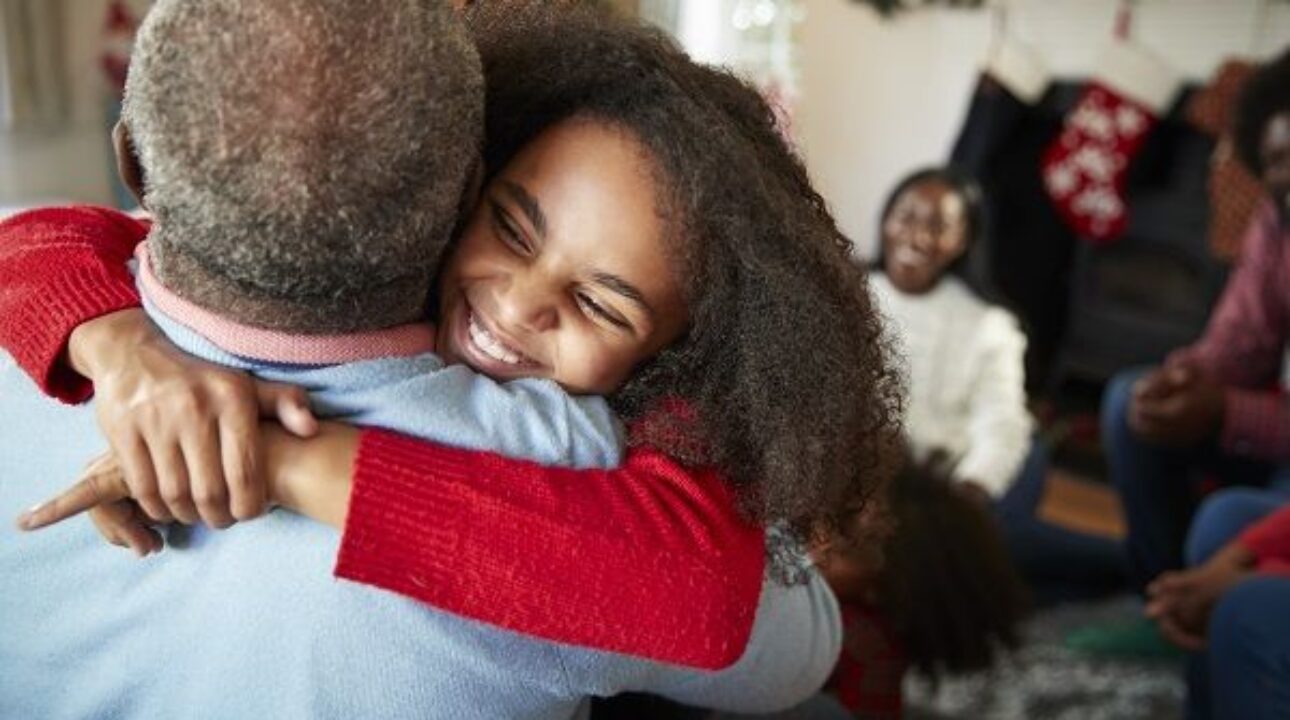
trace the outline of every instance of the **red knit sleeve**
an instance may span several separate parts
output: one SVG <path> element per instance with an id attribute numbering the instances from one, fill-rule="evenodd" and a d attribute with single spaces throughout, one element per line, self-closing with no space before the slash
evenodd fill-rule
<path id="1" fill-rule="evenodd" d="M 108 313 L 141 304 L 126 264 L 134 248 L 147 234 L 147 225 L 117 211 L 92 207 L 47 208 L 18 214 L 0 223 L 0 344 L 46 393 L 68 403 L 85 401 L 93 392 L 89 381 L 72 371 L 66 360 L 66 341 L 77 325 Z"/>
<path id="2" fill-rule="evenodd" d="M 1290 505 L 1287 505 L 1250 526 L 1238 536 L 1238 541 L 1255 556 L 1259 567 L 1270 564 L 1290 562 Z"/>
<path id="3" fill-rule="evenodd" d="M 715 472 L 688 470 L 655 450 L 633 449 L 619 469 L 577 471 L 429 444 L 383 431 L 363 432 L 337 571 L 340 577 L 389 589 L 457 614 L 547 639 L 705 669 L 727 667 L 741 655 L 751 631 L 764 573 L 765 555 L 763 531 L 739 518 L 730 486 Z"/>

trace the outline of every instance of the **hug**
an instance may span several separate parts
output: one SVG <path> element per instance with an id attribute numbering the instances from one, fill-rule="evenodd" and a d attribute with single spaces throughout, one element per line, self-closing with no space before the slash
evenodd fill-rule
<path id="1" fill-rule="evenodd" d="M 1 342 L 16 362 L 0 367 L 0 402 L 15 421 L 0 440 L 3 508 L 25 529 L 4 529 L 0 714 L 9 717 L 580 717 L 593 697 L 640 690 L 694 706 L 749 712 L 782 710 L 812 695 L 833 669 L 842 639 L 837 602 L 807 553 L 815 541 L 873 542 L 850 528 L 898 467 L 900 384 L 861 268 L 757 92 L 729 74 L 695 64 L 659 33 L 586 10 L 472 8 L 461 15 L 434 2 L 160 0 L 147 15 L 134 50 L 116 142 L 122 175 L 148 214 L 145 220 L 90 206 L 31 211 L 0 224 Z M 66 485 L 92 459 L 83 482 Z"/>

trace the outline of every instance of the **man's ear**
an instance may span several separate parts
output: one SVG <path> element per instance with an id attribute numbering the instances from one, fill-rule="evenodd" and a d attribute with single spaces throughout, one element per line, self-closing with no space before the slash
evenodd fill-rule
<path id="1" fill-rule="evenodd" d="M 459 211 L 460 215 L 468 218 L 479 202 L 486 174 L 482 156 L 477 156 L 471 176 L 462 198 Z"/>
<path id="2" fill-rule="evenodd" d="M 113 129 L 112 136 L 117 166 L 118 174 L 122 182 L 135 198 L 141 207 L 146 207 L 144 187 L 144 173 L 134 148 L 129 129 L 124 120 L 118 120 Z"/>
<path id="3" fill-rule="evenodd" d="M 471 174 L 459 200 L 457 212 L 457 219 L 451 236 L 454 241 L 459 237 L 469 223 L 476 206 L 480 200 L 485 177 L 482 156 L 477 156 Z"/>

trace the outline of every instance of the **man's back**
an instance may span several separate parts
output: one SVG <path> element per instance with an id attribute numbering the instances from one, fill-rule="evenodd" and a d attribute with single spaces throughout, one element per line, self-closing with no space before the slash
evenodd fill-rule
<path id="1" fill-rule="evenodd" d="M 84 518 L 33 534 L 19 534 L 10 523 L 0 523 L 0 564 L 0 717 L 165 717 L 180 713 L 200 717 L 569 717 L 578 705 L 544 644 L 440 612 L 399 597 L 333 579 L 331 571 L 339 538 L 333 530 L 287 513 L 281 512 L 220 532 L 186 528 L 163 553 L 141 561 L 103 542 Z M 6 356 L 0 365 L 0 408 L 11 424 L 0 437 L 0 515 L 10 517 L 65 485 L 103 445 L 90 407 L 61 407 L 42 396 Z"/>

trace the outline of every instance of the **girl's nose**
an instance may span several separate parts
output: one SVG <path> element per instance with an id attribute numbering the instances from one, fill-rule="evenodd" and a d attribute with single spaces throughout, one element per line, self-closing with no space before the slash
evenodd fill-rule
<path id="1" fill-rule="evenodd" d="M 509 326 L 532 332 L 541 332 L 553 329 L 558 325 L 559 319 L 558 291 L 540 279 L 517 275 L 512 277 L 511 281 L 499 300 L 498 311 L 498 320 Z"/>

